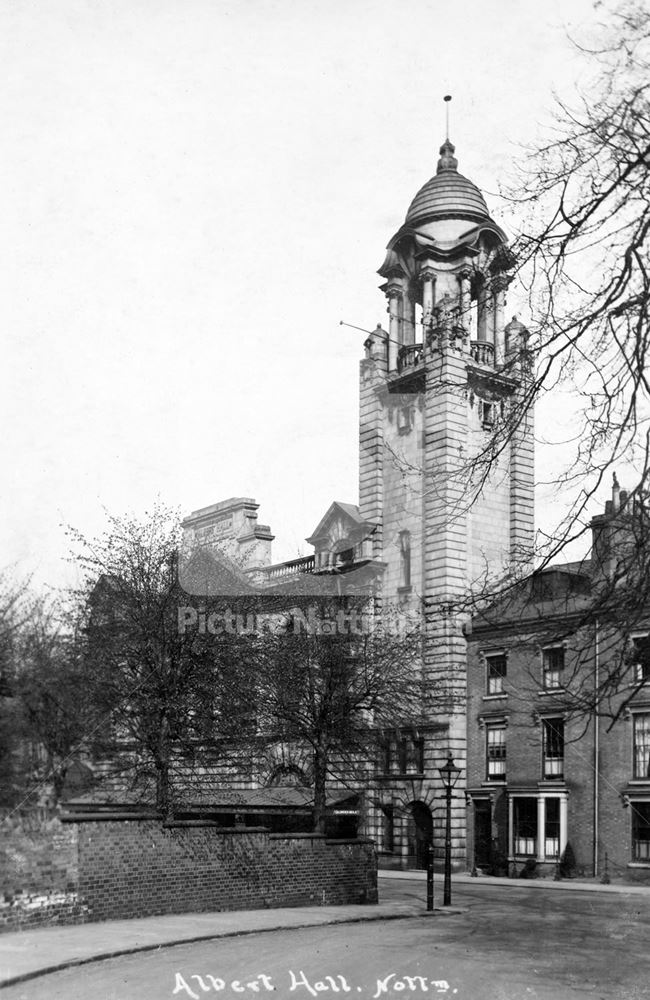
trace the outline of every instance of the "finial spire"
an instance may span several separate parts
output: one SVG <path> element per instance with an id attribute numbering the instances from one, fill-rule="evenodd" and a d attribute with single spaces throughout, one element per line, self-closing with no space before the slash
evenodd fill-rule
<path id="1" fill-rule="evenodd" d="M 449 102 L 452 100 L 451 95 L 447 95 L 443 97 L 446 107 L 446 137 L 445 141 L 440 148 L 440 158 L 437 165 L 437 173 L 444 171 L 456 171 L 458 166 L 458 162 L 454 155 L 455 149 L 449 138 Z"/>
<path id="2" fill-rule="evenodd" d="M 613 472 L 612 501 L 612 511 L 615 513 L 619 511 L 620 507 L 620 496 L 621 492 L 616 472 Z"/>
<path id="3" fill-rule="evenodd" d="M 452 99 L 452 95 L 445 95 L 443 99 L 446 106 L 445 110 L 446 114 L 446 140 L 449 141 L 449 103 Z"/>

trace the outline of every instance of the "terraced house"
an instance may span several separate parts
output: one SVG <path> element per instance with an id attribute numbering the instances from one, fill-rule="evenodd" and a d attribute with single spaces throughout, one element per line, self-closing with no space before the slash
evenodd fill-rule
<path id="1" fill-rule="evenodd" d="M 468 865 L 494 874 L 519 874 L 526 866 L 540 874 L 574 873 L 650 882 L 650 610 L 639 607 L 635 597 L 635 563 L 647 534 L 647 513 L 637 504 L 633 504 L 616 483 L 603 513 L 592 520 L 593 545 L 589 557 L 579 562 L 551 565 L 534 574 L 473 620 L 468 647 Z"/>

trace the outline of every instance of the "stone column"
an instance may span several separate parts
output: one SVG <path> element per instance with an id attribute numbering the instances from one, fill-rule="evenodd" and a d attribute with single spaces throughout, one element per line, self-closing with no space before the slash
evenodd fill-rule
<path id="1" fill-rule="evenodd" d="M 402 310 L 403 306 L 402 295 L 403 295 L 401 282 L 393 280 L 387 285 L 386 294 L 388 299 L 389 325 L 388 360 L 388 371 L 393 373 L 396 369 L 398 348 L 402 345 Z"/>
<path id="2" fill-rule="evenodd" d="M 493 286 L 494 294 L 494 335 L 495 357 L 495 366 L 499 368 L 503 367 L 505 360 L 505 337 L 504 328 L 505 298 L 508 281 L 504 275 L 499 275 L 494 280 Z"/>
<path id="3" fill-rule="evenodd" d="M 545 797 L 539 796 L 537 800 L 537 861 L 543 861 L 545 857 Z"/>
<path id="4" fill-rule="evenodd" d="M 514 425 L 510 442 L 510 555 L 513 565 L 528 572 L 531 567 L 534 549 L 534 489 L 535 485 L 534 466 L 535 451 L 534 438 L 534 410 L 529 401 L 530 379 L 534 376 L 525 359 L 521 364 L 517 361 L 527 341 L 528 331 L 514 318 L 508 326 L 509 354 L 513 374 L 519 382 L 510 403 L 518 417 Z"/>
<path id="5" fill-rule="evenodd" d="M 514 846 L 514 800 L 510 797 L 507 798 L 508 818 L 508 837 L 507 850 L 506 852 L 509 859 L 514 859 L 515 853 Z"/>
<path id="6" fill-rule="evenodd" d="M 405 345 L 411 345 L 415 343 L 415 302 L 412 289 L 410 286 L 404 292 L 402 299 L 402 339 L 401 343 Z"/>
<path id="7" fill-rule="evenodd" d="M 567 833 L 568 833 L 567 826 L 568 802 L 566 796 L 562 795 L 560 798 L 560 835 L 559 852 L 561 857 L 565 849 L 568 838 Z"/>
<path id="8" fill-rule="evenodd" d="M 424 330 L 423 331 L 423 342 L 425 338 L 424 332 L 430 324 L 432 319 L 433 309 L 435 302 L 435 293 L 436 275 L 433 267 L 429 264 L 424 264 L 420 269 L 420 278 L 422 282 L 422 317 Z"/>
<path id="9" fill-rule="evenodd" d="M 361 516 L 377 527 L 371 538 L 367 540 L 372 552 L 372 557 L 377 559 L 381 557 L 382 542 L 384 429 L 381 390 L 385 383 L 387 367 L 387 332 L 378 327 L 366 342 L 366 356 L 360 363 L 359 459 L 359 505 Z"/>
<path id="10" fill-rule="evenodd" d="M 469 271 L 464 271 L 459 274 L 460 296 L 460 311 L 461 323 L 470 341 L 473 337 L 471 307 L 471 298 L 470 275 Z"/>

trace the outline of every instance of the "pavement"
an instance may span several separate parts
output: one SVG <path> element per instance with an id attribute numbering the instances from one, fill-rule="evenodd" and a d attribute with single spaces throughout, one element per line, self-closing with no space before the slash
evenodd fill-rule
<path id="1" fill-rule="evenodd" d="M 32 929 L 0 935 L 0 988 L 63 969 L 117 956 L 217 938 L 238 936 L 262 932 L 348 923 L 426 916 L 424 884 L 421 901 L 392 899 L 375 905 L 358 905 L 268 909 L 172 915 Z M 593 892 L 650 895 L 650 888 L 617 884 L 603 885 L 596 881 L 572 881 L 523 880 L 453 874 L 453 884 L 470 883 L 473 887 L 503 885 L 514 889 L 533 889 L 569 892 Z M 380 886 L 395 879 L 425 882 L 426 874 L 422 871 L 381 871 Z M 447 916 L 467 911 L 458 907 L 436 907 L 432 916 Z M 436 874 L 435 881 L 438 900 L 443 879 Z"/>

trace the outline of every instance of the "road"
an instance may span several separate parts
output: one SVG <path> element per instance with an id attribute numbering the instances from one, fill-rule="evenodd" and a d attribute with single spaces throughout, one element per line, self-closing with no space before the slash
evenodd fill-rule
<path id="1" fill-rule="evenodd" d="M 308 1000 L 313 997 L 370 1000 L 418 997 L 452 997 L 462 1000 L 584 1000 L 585 996 L 610 1000 L 650 1000 L 650 893 L 646 896 L 503 887 L 482 883 L 456 887 L 453 904 L 465 909 L 462 913 L 276 932 L 183 945 L 70 969 L 2 990 L 2 1000 L 142 1000 L 209 999 L 212 995 L 232 1000 L 271 996 L 278 1000 Z M 423 899 L 424 883 L 404 880 L 382 882 L 382 898 Z"/>

